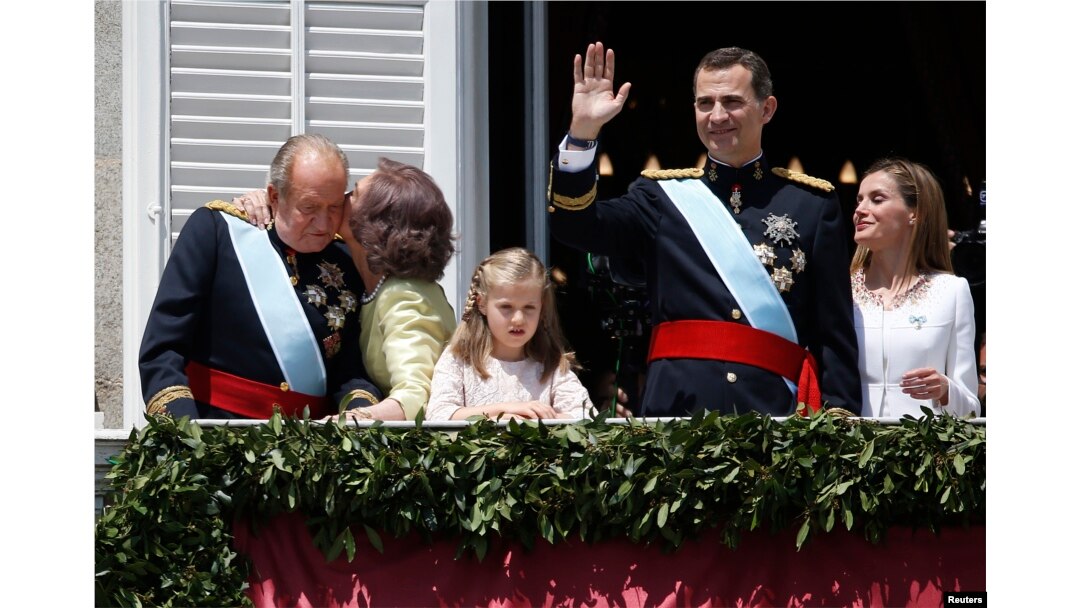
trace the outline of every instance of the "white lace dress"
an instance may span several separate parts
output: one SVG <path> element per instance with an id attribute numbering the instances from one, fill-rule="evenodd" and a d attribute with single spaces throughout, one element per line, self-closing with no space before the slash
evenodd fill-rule
<path id="1" fill-rule="evenodd" d="M 488 358 L 485 366 L 490 378 L 483 380 L 470 364 L 465 366 L 447 347 L 440 357 L 435 367 L 425 420 L 447 421 L 458 408 L 479 406 L 508 402 L 538 401 L 552 405 L 565 418 L 583 418 L 591 415 L 592 405 L 587 391 L 572 371 L 561 372 L 557 370 L 545 383 L 541 381 L 542 364 L 531 359 L 514 362 Z"/>
<path id="2" fill-rule="evenodd" d="M 859 364 L 862 386 L 862 416 L 899 417 L 905 414 L 922 417 L 920 406 L 928 406 L 936 413 L 946 411 L 958 416 L 979 415 L 980 407 L 976 396 L 977 378 L 974 338 L 975 328 L 973 300 L 966 279 L 943 273 L 921 274 L 913 285 L 896 299 L 892 310 L 885 310 L 880 297 L 866 289 L 864 275 L 861 269 L 851 276 L 854 305 L 854 321 L 859 350 Z M 902 374 L 910 370 L 929 366 L 947 377 L 949 384 L 948 405 L 943 408 L 936 400 L 917 400 L 903 393 L 899 385 Z"/>

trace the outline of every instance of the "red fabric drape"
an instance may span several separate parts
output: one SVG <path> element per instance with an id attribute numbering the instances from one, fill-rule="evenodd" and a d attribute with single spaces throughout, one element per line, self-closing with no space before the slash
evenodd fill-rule
<path id="1" fill-rule="evenodd" d="M 745 533 L 736 551 L 726 548 L 715 530 L 671 553 L 621 539 L 590 545 L 574 540 L 552 546 L 541 539 L 530 553 L 510 542 L 492 548 L 483 562 L 470 555 L 455 561 L 456 541 L 443 541 L 429 545 L 418 538 L 384 539 L 384 554 L 376 551 L 361 532 L 352 564 L 342 557 L 329 564 L 313 544 L 301 515 L 280 515 L 254 535 L 244 522 L 235 523 L 236 549 L 250 557 L 254 566 L 248 594 L 257 607 L 283 606 L 320 607 L 407 606 L 591 606 L 727 606 L 750 607 L 783 606 L 942 606 L 944 591 L 985 591 L 985 527 L 943 530 L 939 537 L 925 530 L 893 529 L 883 544 L 871 545 L 858 535 L 842 531 L 812 537 L 800 552 L 795 550 L 795 530 L 774 535 L 766 532 Z"/>

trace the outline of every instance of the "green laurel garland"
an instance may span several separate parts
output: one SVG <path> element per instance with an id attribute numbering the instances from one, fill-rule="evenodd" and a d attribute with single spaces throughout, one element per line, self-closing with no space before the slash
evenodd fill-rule
<path id="1" fill-rule="evenodd" d="M 879 543 L 889 527 L 930 528 L 985 523 L 985 428 L 950 416 L 929 416 L 888 426 L 822 414 L 778 420 L 754 414 L 722 417 L 712 413 L 674 421 L 609 425 L 600 420 L 561 425 L 476 422 L 454 435 L 422 428 L 354 427 L 278 417 L 258 426 L 202 428 L 190 421 L 157 416 L 132 436 L 108 476 L 113 490 L 95 527 L 96 605 L 142 606 L 251 605 L 244 594 L 250 563 L 231 549 L 231 520 L 242 516 L 257 524 L 278 513 L 298 511 L 306 515 L 316 545 L 331 559 L 343 554 L 349 560 L 367 544 L 380 551 L 385 540 L 410 534 L 459 540 L 459 556 L 471 552 L 482 560 L 492 542 L 505 538 L 531 547 L 537 542 L 556 543 L 574 535 L 590 542 L 622 537 L 675 549 L 708 528 L 720 527 L 726 544 L 734 549 L 743 531 L 797 529 L 797 547 L 839 526 Z"/>

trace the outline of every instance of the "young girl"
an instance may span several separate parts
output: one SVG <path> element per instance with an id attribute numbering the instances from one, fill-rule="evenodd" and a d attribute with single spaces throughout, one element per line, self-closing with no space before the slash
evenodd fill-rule
<path id="1" fill-rule="evenodd" d="M 593 408 L 587 392 L 573 371 L 577 365 L 573 355 L 566 350 L 556 311 L 554 289 L 545 267 L 535 255 L 523 248 L 509 248 L 489 256 L 475 270 L 459 326 L 435 367 L 426 420 L 464 419 L 474 415 L 528 418 L 581 418 L 591 415 Z"/>

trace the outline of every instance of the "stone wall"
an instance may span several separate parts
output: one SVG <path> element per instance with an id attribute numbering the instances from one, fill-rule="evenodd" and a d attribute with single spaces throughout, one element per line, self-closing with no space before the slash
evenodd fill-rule
<path id="1" fill-rule="evenodd" d="M 122 149 L 122 6 L 119 0 L 95 0 L 95 33 L 95 226 L 95 275 L 94 288 L 95 310 L 95 409 L 104 413 L 104 427 L 121 428 L 123 421 L 123 359 L 122 256 L 123 246 L 121 153 Z"/>

